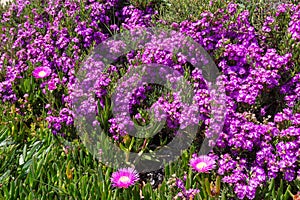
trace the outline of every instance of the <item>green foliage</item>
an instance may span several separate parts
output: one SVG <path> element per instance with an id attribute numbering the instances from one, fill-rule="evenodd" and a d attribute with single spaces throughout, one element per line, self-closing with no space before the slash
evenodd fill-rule
<path id="1" fill-rule="evenodd" d="M 210 6 L 210 1 L 204 0 L 170 0 L 161 5 L 159 10 L 160 18 L 167 21 L 168 22 L 177 22 L 177 23 L 181 22 L 185 20 L 195 20 L 200 19 L 200 15 L 205 11 L 209 11 L 214 12 L 219 8 L 225 8 L 229 1 L 227 0 L 216 0 L 212 2 L 214 2 L 214 6 Z"/>
<path id="2" fill-rule="evenodd" d="M 104 166 L 93 157 L 79 141 L 68 142 L 63 139 L 54 137 L 49 131 L 45 130 L 43 139 L 31 138 L 27 141 L 19 142 L 12 137 L 11 130 L 6 126 L 2 125 L 0 129 L 0 198 L 11 199 L 85 199 L 140 199 L 140 194 L 146 199 L 171 199 L 178 193 L 177 189 L 171 186 L 170 181 L 174 177 L 182 177 L 186 174 L 186 188 L 199 188 L 201 192 L 196 199 L 216 199 L 220 198 L 225 199 L 232 198 L 233 190 L 227 187 L 220 181 L 220 177 L 211 176 L 209 180 L 207 176 L 200 176 L 191 170 L 188 165 L 191 155 L 190 151 L 194 153 L 195 149 L 192 145 L 188 151 L 184 151 L 180 159 L 170 165 L 166 165 L 165 172 L 165 177 L 163 182 L 158 189 L 153 190 L 149 182 L 142 186 L 140 184 L 128 189 L 112 189 L 110 183 L 110 177 L 113 169 Z M 288 200 L 296 191 L 290 188 L 300 188 L 298 179 L 289 185 L 284 184 L 282 180 L 278 183 L 273 179 L 267 185 L 262 186 L 261 190 L 256 199 L 272 200 L 277 199 Z M 212 194 L 211 185 L 221 188 L 220 194 L 214 197 Z"/>

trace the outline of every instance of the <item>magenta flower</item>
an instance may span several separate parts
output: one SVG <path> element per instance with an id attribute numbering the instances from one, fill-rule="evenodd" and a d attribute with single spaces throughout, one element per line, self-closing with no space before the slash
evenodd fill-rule
<path id="1" fill-rule="evenodd" d="M 50 90 L 51 91 L 56 89 L 57 88 L 55 83 L 53 82 L 49 82 L 48 85 L 48 90 Z"/>
<path id="2" fill-rule="evenodd" d="M 132 168 L 122 168 L 112 174 L 111 180 L 113 188 L 114 187 L 123 188 L 127 188 L 135 184 L 135 182 L 139 180 L 139 176 L 136 170 Z"/>
<path id="3" fill-rule="evenodd" d="M 50 75 L 51 71 L 52 70 L 48 67 L 36 67 L 38 68 L 34 69 L 33 73 L 32 73 L 35 78 L 44 78 Z"/>
<path id="4" fill-rule="evenodd" d="M 187 199 L 191 200 L 195 198 L 195 196 L 201 191 L 198 189 L 188 189 L 190 190 L 185 190 L 181 192 L 178 193 L 175 197 L 175 199 L 179 198 L 183 199 Z"/>
<path id="5" fill-rule="evenodd" d="M 190 161 L 190 166 L 196 171 L 202 173 L 209 173 L 207 172 L 215 168 L 215 160 L 208 156 L 204 155 L 199 156 L 193 155 L 193 157 Z"/>

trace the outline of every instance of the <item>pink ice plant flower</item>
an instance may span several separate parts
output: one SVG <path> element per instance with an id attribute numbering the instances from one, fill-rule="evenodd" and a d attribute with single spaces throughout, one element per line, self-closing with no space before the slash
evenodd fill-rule
<path id="1" fill-rule="evenodd" d="M 122 168 L 112 174 L 111 180 L 112 184 L 113 187 L 122 188 L 127 188 L 130 186 L 134 185 L 139 179 L 139 175 L 135 169 L 131 168 Z"/>
<path id="2" fill-rule="evenodd" d="M 48 67 L 38 67 L 34 69 L 33 73 L 32 73 L 35 78 L 44 78 L 49 76 L 51 72 L 51 69 Z"/>
<path id="3" fill-rule="evenodd" d="M 190 166 L 196 171 L 200 173 L 207 173 L 211 170 L 215 168 L 215 160 L 212 158 L 206 155 L 196 156 L 198 155 L 194 154 L 192 159 L 190 161 Z"/>

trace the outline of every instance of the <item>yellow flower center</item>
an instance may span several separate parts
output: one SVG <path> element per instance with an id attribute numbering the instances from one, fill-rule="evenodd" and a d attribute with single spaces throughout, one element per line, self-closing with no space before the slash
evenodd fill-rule
<path id="1" fill-rule="evenodd" d="M 129 183 L 130 182 L 130 178 L 127 176 L 121 176 L 119 180 L 120 182 L 125 183 Z"/>
<path id="2" fill-rule="evenodd" d="M 43 77 L 47 74 L 46 73 L 45 71 L 41 71 L 38 73 L 39 77 Z"/>
<path id="3" fill-rule="evenodd" d="M 199 162 L 196 166 L 197 169 L 201 169 L 207 166 L 208 165 L 204 162 Z"/>

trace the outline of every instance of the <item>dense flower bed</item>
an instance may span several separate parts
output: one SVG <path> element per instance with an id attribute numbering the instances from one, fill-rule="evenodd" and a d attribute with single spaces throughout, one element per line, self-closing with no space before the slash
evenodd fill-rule
<path id="1" fill-rule="evenodd" d="M 159 25 L 165 25 L 194 39 L 212 56 L 222 74 L 221 79 L 225 82 L 227 112 L 223 129 L 210 158 L 216 161 L 215 172 L 223 177 L 222 181 L 233 187 L 238 199 L 255 197 L 256 189 L 272 178 L 284 179 L 289 182 L 300 177 L 300 112 L 299 107 L 300 91 L 300 5 L 282 4 L 277 7 L 275 16 L 267 16 L 259 30 L 249 22 L 249 10 L 243 10 L 238 4 L 230 3 L 225 8 L 213 13 L 209 11 L 202 13 L 198 20 L 194 21 L 187 20 L 180 23 L 157 20 L 157 12 L 151 7 L 141 10 L 125 2 L 116 0 L 99 2 L 91 0 L 85 1 L 58 0 L 54 1 L 41 1 L 39 7 L 29 1 L 19 0 L 9 7 L 8 11 L 2 14 L 0 35 L 1 47 L 0 70 L 0 96 L 2 101 L 16 104 L 20 116 L 25 114 L 28 103 L 33 106 L 33 115 L 46 119 L 53 134 L 67 136 L 75 134 L 73 130 L 74 116 L 71 93 L 80 64 L 94 46 L 99 44 L 113 34 L 122 30 Z M 97 96 L 101 101 L 103 106 L 115 74 L 121 74 L 120 69 L 117 65 L 126 64 L 133 67 L 136 63 L 142 64 L 153 63 L 166 65 L 184 73 L 184 66 L 189 66 L 184 56 L 161 49 L 154 42 L 143 49 L 131 52 L 110 67 L 109 73 L 100 76 Z M 209 126 L 209 93 L 204 80 L 199 71 L 195 70 L 190 73 L 202 118 L 205 122 L 204 129 Z M 179 112 L 180 105 L 175 96 L 173 101 L 160 98 L 157 103 L 168 112 L 167 123 L 168 135 L 186 117 Z M 116 141 L 122 141 L 127 134 L 116 118 L 110 118 L 108 131 Z M 130 103 L 133 109 L 146 99 L 149 88 L 139 87 Z M 145 120 L 135 109 L 132 113 L 136 120 Z M 191 190 L 193 194 L 199 191 Z M 31 13 L 27 17 L 24 13 Z M 116 187 L 122 183 L 115 183 Z M 46 111 L 46 116 L 42 110 Z"/>

